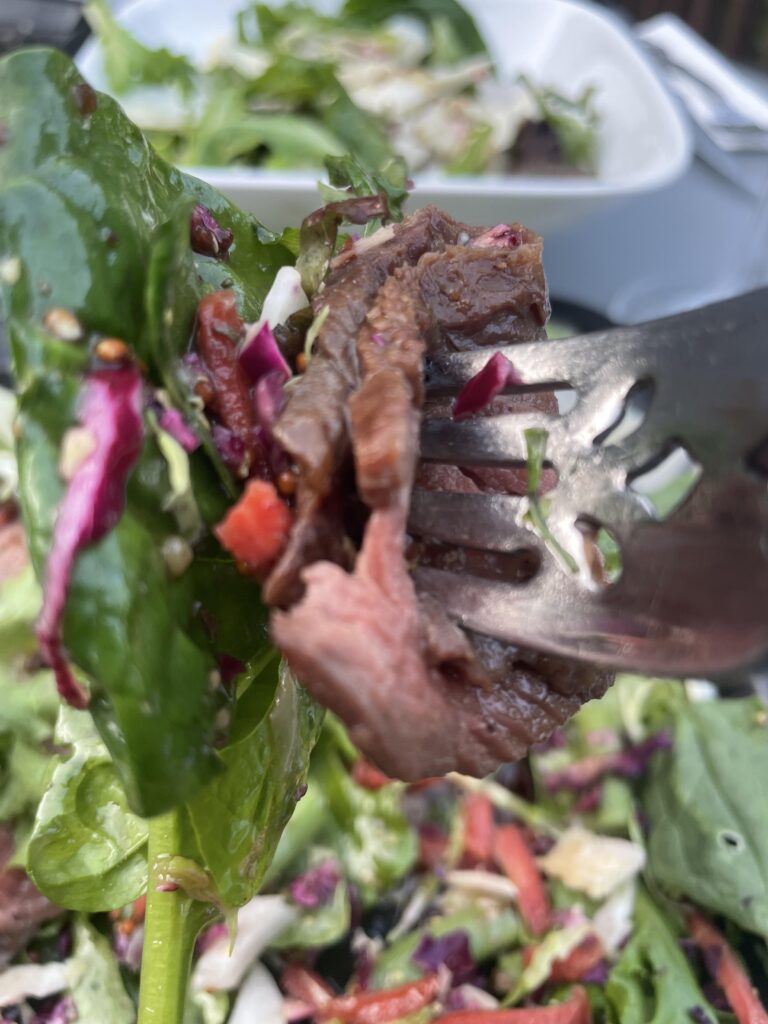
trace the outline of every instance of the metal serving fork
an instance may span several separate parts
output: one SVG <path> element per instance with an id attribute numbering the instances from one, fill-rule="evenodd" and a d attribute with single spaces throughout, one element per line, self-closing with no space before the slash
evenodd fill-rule
<path id="1" fill-rule="evenodd" d="M 561 556 L 526 525 L 527 499 L 509 495 L 415 490 L 409 525 L 414 535 L 482 552 L 538 551 L 539 570 L 523 584 L 422 565 L 415 570 L 417 585 L 431 593 L 467 628 L 539 650 L 625 670 L 711 678 L 754 665 L 768 653 L 768 288 L 700 309 L 635 327 L 619 328 L 557 341 L 519 344 L 500 349 L 513 364 L 523 384 L 507 388 L 508 394 L 569 388 L 575 392 L 575 406 L 563 415 L 523 412 L 454 420 L 448 417 L 424 420 L 421 438 L 422 460 L 466 467 L 526 466 L 526 429 L 547 430 L 547 462 L 558 471 L 558 484 L 545 497 L 547 526 L 558 543 L 577 556 L 578 572 L 567 569 Z M 495 348 L 448 355 L 427 368 L 427 398 L 452 396 L 485 365 Z M 671 452 L 697 482 L 669 515 L 657 510 L 646 493 L 650 468 L 666 461 Z M 611 584 L 594 568 L 597 527 L 605 527 L 620 548 L 621 575 Z"/>

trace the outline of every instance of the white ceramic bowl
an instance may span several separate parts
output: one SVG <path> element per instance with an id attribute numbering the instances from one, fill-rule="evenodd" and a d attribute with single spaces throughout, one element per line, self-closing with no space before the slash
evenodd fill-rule
<path id="1" fill-rule="evenodd" d="M 434 203 L 467 222 L 484 223 L 519 220 L 545 233 L 573 223 L 623 197 L 659 188 L 680 176 L 691 158 L 689 134 L 675 106 L 633 38 L 619 20 L 595 5 L 569 0 L 461 0 L 473 14 L 502 76 L 513 78 L 523 71 L 533 80 L 573 96 L 588 84 L 594 84 L 602 120 L 599 132 L 598 173 L 594 176 L 489 175 L 457 177 L 434 173 L 417 176 L 412 207 Z M 147 46 L 166 46 L 195 60 L 203 61 L 213 40 L 231 29 L 234 13 L 245 5 L 242 0 L 135 0 L 120 10 L 118 19 Z M 319 204 L 316 183 L 320 171 L 276 172 L 245 168 L 196 168 L 190 168 L 276 230 L 295 223 Z M 98 43 L 90 39 L 77 56 L 83 74 L 98 88 L 107 89 Z M 337 0 L 314 0 L 325 11 L 338 6 Z"/>

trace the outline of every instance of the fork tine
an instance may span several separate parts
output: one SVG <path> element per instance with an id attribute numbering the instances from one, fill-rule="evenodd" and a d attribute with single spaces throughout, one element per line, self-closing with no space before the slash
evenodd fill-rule
<path id="1" fill-rule="evenodd" d="M 419 489 L 413 492 L 409 520 L 409 531 L 419 536 L 426 536 L 447 543 L 499 552 L 509 552 L 538 546 L 534 535 L 516 522 L 522 500 L 517 496 L 429 491 Z"/>
<path id="2" fill-rule="evenodd" d="M 547 627 L 552 605 L 552 597 L 547 581 L 551 570 L 552 561 L 546 560 L 538 574 L 530 582 L 517 586 L 464 573 L 459 575 L 443 569 L 419 567 L 412 573 L 418 589 L 426 591 L 438 600 L 448 615 L 470 630 L 496 637 L 504 641 L 540 649 L 551 649 L 546 636 L 553 631 Z M 572 644 L 568 649 L 570 654 L 574 654 Z"/>
<path id="3" fill-rule="evenodd" d="M 491 346 L 469 352 L 458 352 L 434 361 L 430 366 L 426 378 L 426 389 L 428 397 L 436 397 L 453 392 L 465 384 L 482 369 L 496 352 L 500 352 L 512 362 L 525 387 L 547 389 L 570 384 L 577 389 L 592 384 L 596 375 L 615 351 L 624 333 L 631 335 L 633 328 L 619 329 L 615 328 L 608 332 L 596 332 L 592 334 L 547 342 L 533 342 L 502 346 Z"/>
<path id="4" fill-rule="evenodd" d="M 524 465 L 527 457 L 524 431 L 528 429 L 542 429 L 547 431 L 552 440 L 560 422 L 560 418 L 541 413 L 512 413 L 491 418 L 487 417 L 455 421 L 447 418 L 428 420 L 422 424 L 420 457 L 424 460 L 455 465 L 487 466 L 496 465 Z"/>

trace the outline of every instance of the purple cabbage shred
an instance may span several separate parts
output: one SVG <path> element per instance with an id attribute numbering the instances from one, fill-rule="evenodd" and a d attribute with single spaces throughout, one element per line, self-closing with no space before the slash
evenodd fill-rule
<path id="1" fill-rule="evenodd" d="M 328 904 L 332 899 L 341 878 L 338 866 L 333 860 L 327 860 L 318 864 L 293 880 L 289 887 L 289 895 L 292 902 L 306 909 L 315 909 Z"/>
<path id="2" fill-rule="evenodd" d="M 161 414 L 159 420 L 160 427 L 171 436 L 189 453 L 194 451 L 200 446 L 200 441 L 196 434 L 188 427 L 179 411 L 174 408 L 165 408 Z"/>
<path id="3" fill-rule="evenodd" d="M 437 937 L 425 933 L 411 957 L 412 962 L 427 972 L 436 972 L 441 965 L 445 965 L 451 972 L 454 986 L 474 978 L 475 968 L 467 933 L 462 928 Z"/>
<path id="4" fill-rule="evenodd" d="M 243 464 L 246 454 L 245 445 L 242 439 L 232 431 L 220 424 L 213 424 L 212 429 L 212 436 L 214 444 L 225 464 L 233 471 L 237 472 Z"/>
<path id="5" fill-rule="evenodd" d="M 142 416 L 142 379 L 135 366 L 124 366 L 119 369 L 91 373 L 86 379 L 80 407 L 80 424 L 92 433 L 96 447 L 76 468 L 59 507 L 46 567 L 43 606 L 37 625 L 37 634 L 41 652 L 54 671 L 58 690 L 64 700 L 81 709 L 88 705 L 87 695 L 73 675 L 64 651 L 61 636 L 61 624 L 76 556 L 83 548 L 103 538 L 118 522 L 123 512 L 127 479 L 141 451 L 143 437 Z"/>
<path id="6" fill-rule="evenodd" d="M 282 354 L 269 324 L 266 321 L 252 337 L 247 337 L 244 344 L 239 353 L 239 361 L 253 383 L 258 384 L 263 377 L 271 373 L 279 373 L 285 381 L 292 376 L 290 368 Z"/>
<path id="7" fill-rule="evenodd" d="M 591 788 L 608 774 L 634 779 L 642 777 L 647 771 L 651 759 L 657 751 L 670 749 L 672 745 L 672 737 L 669 730 L 662 730 L 650 736 L 641 743 L 619 752 L 588 757 L 579 762 L 575 762 L 561 771 L 550 773 L 545 780 L 546 789 L 552 793 L 567 790 L 580 792 Z"/>
<path id="8" fill-rule="evenodd" d="M 193 208 L 190 225 L 190 240 L 193 251 L 202 255 L 225 258 L 232 244 L 234 236 L 231 230 L 222 228 L 208 208 L 199 203 Z"/>
<path id="9" fill-rule="evenodd" d="M 455 400 L 453 410 L 453 417 L 457 419 L 477 413 L 486 408 L 506 387 L 523 383 L 514 366 L 500 351 L 492 356 L 481 370 L 466 383 Z"/>

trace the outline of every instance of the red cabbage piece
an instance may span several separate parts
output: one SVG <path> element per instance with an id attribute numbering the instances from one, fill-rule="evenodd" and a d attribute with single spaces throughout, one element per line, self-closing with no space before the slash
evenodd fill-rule
<path id="1" fill-rule="evenodd" d="M 87 706 L 88 698 L 72 673 L 63 649 L 61 637 L 61 624 L 75 559 L 82 548 L 103 538 L 116 524 L 123 513 L 127 479 L 141 451 L 143 437 L 142 418 L 142 378 L 134 366 L 125 366 L 118 369 L 93 372 L 86 379 L 79 412 L 80 424 L 92 433 L 96 446 L 75 470 L 58 510 L 46 568 L 43 605 L 37 626 L 37 635 L 41 651 L 53 669 L 60 695 L 78 709 Z"/>
<path id="2" fill-rule="evenodd" d="M 547 790 L 553 793 L 563 790 L 582 791 L 593 788 L 606 775 L 615 775 L 628 778 L 639 778 L 646 773 L 651 757 L 658 751 L 671 749 L 672 737 L 669 730 L 660 730 L 642 742 L 623 751 L 601 755 L 595 755 L 573 763 L 561 771 L 553 772 L 546 776 L 545 783 Z"/>
<path id="3" fill-rule="evenodd" d="M 246 451 L 244 441 L 234 432 L 219 424 L 213 424 L 211 432 L 214 444 L 226 466 L 237 473 L 245 458 Z"/>
<path id="4" fill-rule="evenodd" d="M 411 961 L 428 973 L 436 973 L 441 965 L 445 965 L 451 972 L 453 984 L 457 985 L 475 976 L 475 965 L 472 957 L 468 934 L 463 929 L 458 929 L 435 938 L 427 933 L 422 938 L 411 957 Z"/>
<path id="5" fill-rule="evenodd" d="M 285 381 L 292 376 L 290 368 L 282 354 L 269 324 L 265 321 L 253 337 L 247 337 L 245 342 L 239 353 L 239 361 L 253 383 L 257 383 L 266 375 L 273 372 L 280 373 Z"/>
<path id="6" fill-rule="evenodd" d="M 304 908 L 311 909 L 326 905 L 331 901 L 338 885 L 341 877 L 337 864 L 331 860 L 325 860 L 296 878 L 289 886 L 289 894 L 292 902 Z"/>
<path id="7" fill-rule="evenodd" d="M 222 228 L 218 223 L 209 209 L 202 204 L 197 203 L 193 210 L 190 225 L 190 239 L 193 251 L 203 255 L 218 257 L 225 257 L 233 242 L 233 234 L 231 230 Z"/>
<path id="8" fill-rule="evenodd" d="M 500 352 L 496 352 L 481 370 L 469 380 L 456 398 L 453 409 L 453 418 L 459 418 L 482 411 L 508 386 L 522 384 L 522 380 L 511 361 Z"/>
<path id="9" fill-rule="evenodd" d="M 257 421 L 267 439 L 272 440 L 274 425 L 283 407 L 285 398 L 283 385 L 285 380 L 280 371 L 270 371 L 259 380 L 255 387 L 254 400 Z"/>
<path id="10" fill-rule="evenodd" d="M 471 247 L 495 247 L 512 249 L 517 248 L 522 244 L 522 236 L 519 231 L 507 224 L 498 224 L 475 238 L 469 243 Z"/>
<path id="11" fill-rule="evenodd" d="M 159 421 L 160 427 L 169 434 L 189 453 L 194 451 L 200 446 L 200 441 L 196 434 L 188 427 L 179 411 L 174 408 L 167 408 L 162 411 Z"/>

